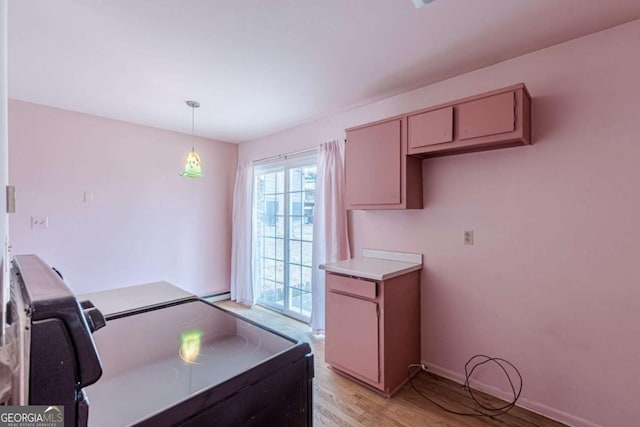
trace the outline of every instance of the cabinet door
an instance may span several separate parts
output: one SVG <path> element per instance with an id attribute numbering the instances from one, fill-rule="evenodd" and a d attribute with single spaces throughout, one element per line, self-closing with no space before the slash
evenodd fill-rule
<path id="1" fill-rule="evenodd" d="M 390 205 L 402 203 L 401 196 L 401 118 L 348 131 L 345 149 L 345 169 L 347 205 Z"/>
<path id="2" fill-rule="evenodd" d="M 505 133 L 514 131 L 516 126 L 515 119 L 515 92 L 511 91 L 504 93 L 491 96 L 460 104 L 458 107 L 458 135 L 461 140 Z"/>
<path id="3" fill-rule="evenodd" d="M 408 116 L 408 140 L 409 154 L 420 152 L 419 148 L 421 147 L 451 142 L 453 139 L 453 106 L 447 107 L 414 115 Z"/>
<path id="4" fill-rule="evenodd" d="M 375 383 L 379 383 L 379 363 L 378 312 L 377 303 L 353 297 L 332 292 L 327 292 L 326 311 L 326 326 L 325 355 L 327 363 Z"/>

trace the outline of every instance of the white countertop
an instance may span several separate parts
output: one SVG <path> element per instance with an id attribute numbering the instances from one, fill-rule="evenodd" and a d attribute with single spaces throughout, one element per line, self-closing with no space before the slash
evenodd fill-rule
<path id="1" fill-rule="evenodd" d="M 110 316 L 143 308 L 148 308 L 164 304 L 164 303 L 189 299 L 196 297 L 192 294 L 182 289 L 167 282 L 162 281 L 96 292 L 92 293 L 82 294 L 77 296 L 78 301 L 90 300 L 94 305 L 105 316 Z"/>
<path id="2" fill-rule="evenodd" d="M 363 257 L 329 263 L 320 265 L 319 267 L 329 272 L 360 277 L 373 280 L 387 280 L 404 274 L 422 269 L 422 255 L 409 253 L 363 249 Z"/>

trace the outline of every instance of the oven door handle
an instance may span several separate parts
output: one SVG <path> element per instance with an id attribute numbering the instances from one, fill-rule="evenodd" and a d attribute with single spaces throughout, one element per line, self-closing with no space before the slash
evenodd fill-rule
<path id="1" fill-rule="evenodd" d="M 65 323 L 72 342 L 73 343 L 78 366 L 78 380 L 80 388 L 85 387 L 94 383 L 102 376 L 102 365 L 94 342 L 91 335 L 89 325 L 79 304 L 76 303 L 74 312 L 68 311 L 62 311 L 59 316 Z"/>
<path id="2" fill-rule="evenodd" d="M 106 321 L 104 316 L 99 309 L 95 307 L 91 301 L 87 300 L 85 301 L 81 301 L 80 305 L 83 310 L 84 315 L 88 325 L 92 333 L 105 326 L 106 326 Z"/>

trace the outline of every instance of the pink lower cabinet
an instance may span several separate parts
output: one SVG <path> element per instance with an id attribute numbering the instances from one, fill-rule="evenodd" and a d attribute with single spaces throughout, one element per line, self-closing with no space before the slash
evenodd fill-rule
<path id="1" fill-rule="evenodd" d="M 326 362 L 336 370 L 349 376 L 381 392 L 389 397 L 407 382 L 407 365 L 420 362 L 420 270 L 379 281 L 327 272 L 326 277 L 326 325 L 325 354 Z"/>
<path id="2" fill-rule="evenodd" d="M 376 384 L 380 381 L 379 352 L 379 306 L 377 302 L 335 292 L 329 292 L 327 305 L 332 307 L 328 328 L 331 332 L 331 339 L 326 342 L 326 357 L 328 362 L 359 376 L 372 383 Z"/>

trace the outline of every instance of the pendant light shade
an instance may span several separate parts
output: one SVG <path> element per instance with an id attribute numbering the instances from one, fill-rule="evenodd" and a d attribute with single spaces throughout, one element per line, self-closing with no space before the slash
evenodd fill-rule
<path id="1" fill-rule="evenodd" d="M 192 178 L 200 178 L 205 177 L 201 170 L 201 164 L 199 155 L 196 152 L 192 151 L 188 153 L 185 162 L 185 170 L 179 174 L 180 176 Z"/>
<path id="2" fill-rule="evenodd" d="M 199 108 L 200 104 L 195 101 L 186 101 L 186 103 L 192 110 L 192 150 L 188 154 L 185 161 L 185 167 L 184 172 L 180 172 L 180 176 L 192 178 L 200 178 L 204 177 L 201 168 L 201 164 L 199 155 L 195 152 L 194 147 L 194 141 L 195 137 L 194 132 L 194 116 L 195 108 Z"/>

